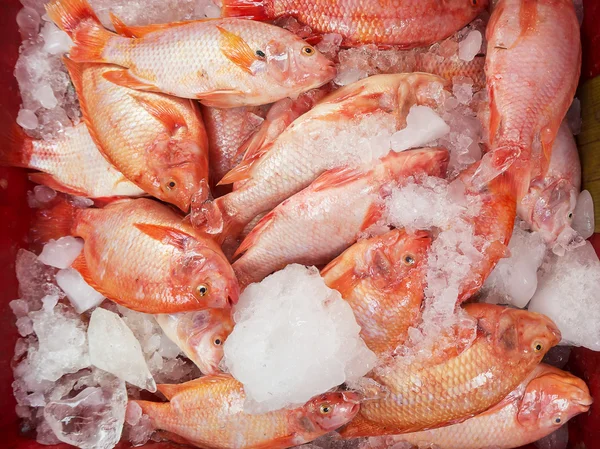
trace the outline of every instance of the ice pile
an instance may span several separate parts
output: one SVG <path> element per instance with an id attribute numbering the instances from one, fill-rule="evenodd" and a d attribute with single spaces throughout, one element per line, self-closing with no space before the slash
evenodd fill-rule
<path id="1" fill-rule="evenodd" d="M 131 331 L 119 315 L 105 309 L 97 308 L 92 312 L 88 328 L 89 351 L 91 364 L 122 379 L 140 388 L 155 392 L 156 384 L 149 370 L 143 355 L 140 344 Z"/>
<path id="2" fill-rule="evenodd" d="M 541 235 L 535 232 L 530 232 L 522 229 L 521 223 L 516 223 L 509 245 L 510 256 L 500 260 L 484 284 L 482 293 L 486 298 L 486 302 L 505 304 L 510 304 L 516 307 L 524 308 L 533 296 L 537 288 L 538 281 L 537 272 L 543 261 L 546 253 L 546 245 Z"/>
<path id="3" fill-rule="evenodd" d="M 360 328 L 356 322 L 352 310 L 337 291 L 329 289 L 321 278 L 317 269 L 294 264 L 266 278 L 262 282 L 250 285 L 242 294 L 234 312 L 235 327 L 224 345 L 224 364 L 235 378 L 242 382 L 247 396 L 246 406 L 250 412 L 260 413 L 303 404 L 312 397 L 327 391 L 349 380 L 356 380 L 371 370 L 376 362 L 376 357 L 366 346 L 359 336 Z"/>
<path id="4" fill-rule="evenodd" d="M 529 310 L 547 315 L 556 323 L 562 334 L 562 344 L 578 346 L 583 346 L 596 351 L 600 350 L 600 303 L 597 298 L 600 290 L 600 262 L 591 244 L 587 241 L 586 244 L 567 253 L 563 257 L 554 256 L 542 266 L 538 282 L 538 288 L 529 305 Z"/>

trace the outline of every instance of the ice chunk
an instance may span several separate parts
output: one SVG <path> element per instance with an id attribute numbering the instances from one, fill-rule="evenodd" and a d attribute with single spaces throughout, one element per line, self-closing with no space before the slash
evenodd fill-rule
<path id="1" fill-rule="evenodd" d="M 338 72 L 334 81 L 337 85 L 342 86 L 348 85 L 367 77 L 368 73 L 366 71 L 356 68 L 352 67 L 342 71 L 338 71 Z"/>
<path id="2" fill-rule="evenodd" d="M 44 108 L 48 109 L 52 109 L 57 106 L 58 102 L 50 85 L 46 84 L 43 84 L 37 88 L 33 93 L 34 99 L 36 99 Z"/>
<path id="3" fill-rule="evenodd" d="M 88 331 L 89 352 L 91 363 L 95 366 L 141 388 L 147 389 L 152 392 L 156 391 L 156 384 L 148 368 L 141 349 L 140 344 L 124 321 L 117 314 L 101 308 L 96 308 L 91 315 Z"/>
<path id="4" fill-rule="evenodd" d="M 43 309 L 48 312 L 51 312 L 57 304 L 60 298 L 58 295 L 54 294 L 50 295 L 46 295 L 46 296 L 42 298 Z"/>
<path id="5" fill-rule="evenodd" d="M 44 246 L 42 251 L 38 258 L 44 264 L 63 269 L 68 268 L 79 255 L 83 248 L 83 240 L 72 236 L 67 236 L 57 239 L 59 240 L 51 240 Z"/>
<path id="6" fill-rule="evenodd" d="M 30 110 L 25 109 L 21 109 L 18 114 L 16 120 L 19 125 L 23 128 L 29 130 L 36 129 L 38 126 L 38 119 L 34 112 Z"/>
<path id="7" fill-rule="evenodd" d="M 111 449 L 119 442 L 124 422 L 127 403 L 127 392 L 124 382 L 109 374 L 104 373 L 97 375 L 99 382 L 98 386 L 88 387 L 72 398 L 57 400 L 49 403 L 44 410 L 44 418 L 60 441 L 76 446 L 82 449 Z"/>
<path id="8" fill-rule="evenodd" d="M 207 18 L 217 18 L 221 17 L 221 9 L 217 6 L 211 3 L 210 3 L 206 5 L 204 9 L 204 13 Z"/>
<path id="9" fill-rule="evenodd" d="M 562 344 L 577 346 L 583 346 L 596 351 L 600 350 L 600 303 L 597 299 L 600 286 L 600 263 L 591 244 L 587 241 L 586 244 L 567 253 L 563 257 L 554 256 L 546 263 L 542 267 L 538 283 L 538 288 L 529 305 L 529 310 L 547 315 L 556 323 L 562 334 Z"/>
<path id="10" fill-rule="evenodd" d="M 332 59 L 336 56 L 338 52 L 343 39 L 342 36 L 336 33 L 329 33 L 324 35 L 321 41 L 317 45 L 317 49 L 323 54 Z"/>
<path id="11" fill-rule="evenodd" d="M 43 50 L 52 55 L 61 55 L 69 51 L 73 43 L 68 34 L 58 28 L 51 22 L 47 22 L 42 29 L 41 34 L 44 40 L 44 45 Z"/>
<path id="12" fill-rule="evenodd" d="M 24 39 L 25 38 L 33 36 L 37 33 L 40 23 L 40 15 L 36 10 L 29 7 L 24 7 L 17 13 L 16 20 L 22 35 Z"/>
<path id="13" fill-rule="evenodd" d="M 376 357 L 366 346 L 359 336 L 360 328 L 357 324 L 351 309 L 338 292 L 327 288 L 317 269 L 293 264 L 255 284 L 250 285 L 242 294 L 234 312 L 235 328 L 224 344 L 224 364 L 234 377 L 243 383 L 247 398 L 247 410 L 259 413 L 302 404 L 315 395 L 322 393 L 348 380 L 355 380 L 369 371 L 376 361 Z"/>
<path id="14" fill-rule="evenodd" d="M 450 128 L 438 114 L 427 106 L 413 105 L 410 110 L 406 120 L 407 126 L 393 135 L 391 141 L 392 149 L 396 151 L 401 151 L 412 148 L 420 147 L 444 136 L 450 131 Z"/>
<path id="15" fill-rule="evenodd" d="M 79 272 L 71 268 L 67 268 L 59 271 L 56 275 L 56 281 L 58 285 L 65 293 L 73 306 L 78 313 L 82 313 L 98 305 L 104 300 L 104 296 L 87 284 Z"/>
<path id="16" fill-rule="evenodd" d="M 480 51 L 482 45 L 483 39 L 481 32 L 477 30 L 474 30 L 469 32 L 465 39 L 459 42 L 459 46 L 458 55 L 461 60 L 466 61 L 472 61 L 475 57 Z"/>
<path id="17" fill-rule="evenodd" d="M 539 233 L 522 230 L 520 224 L 516 223 L 509 245 L 510 256 L 500 260 L 485 282 L 483 287 L 485 294 L 494 296 L 499 299 L 499 303 L 512 305 L 523 309 L 533 296 L 537 288 L 537 272 L 543 261 L 547 249 L 543 238 Z"/>
<path id="18" fill-rule="evenodd" d="M 33 323 L 31 319 L 27 316 L 23 316 L 23 317 L 18 318 L 16 322 L 17 329 L 20 335 L 24 337 L 32 333 L 33 331 Z"/>
<path id="19" fill-rule="evenodd" d="M 38 260 L 38 257 L 33 253 L 22 249 L 17 252 L 16 267 L 16 274 L 19 281 L 19 290 L 22 299 L 31 303 L 32 306 L 39 308 L 42 304 L 38 301 L 48 294 L 56 293 L 59 289 L 52 283 L 56 269 L 45 265 Z"/>
<path id="20" fill-rule="evenodd" d="M 56 191 L 51 188 L 46 186 L 39 185 L 34 187 L 33 191 L 35 200 L 43 204 L 47 203 L 53 200 L 57 195 Z"/>
<path id="21" fill-rule="evenodd" d="M 579 195 L 573 215 L 572 227 L 582 238 L 587 239 L 591 237 L 594 233 L 595 223 L 593 199 L 589 191 L 583 190 Z"/>

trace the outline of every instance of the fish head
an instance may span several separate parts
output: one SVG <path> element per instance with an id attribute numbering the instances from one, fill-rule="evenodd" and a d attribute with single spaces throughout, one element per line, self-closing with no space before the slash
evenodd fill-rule
<path id="1" fill-rule="evenodd" d="M 588 388 L 584 381 L 566 372 L 556 369 L 551 372 L 536 378 L 529 383 L 519 404 L 517 419 L 521 425 L 529 428 L 546 429 L 548 433 L 555 430 L 577 415 L 588 411 L 593 401 Z"/>
<path id="2" fill-rule="evenodd" d="M 164 135 L 155 142 L 154 149 L 148 154 L 149 158 L 148 166 L 152 168 L 154 172 L 159 191 L 157 195 L 160 199 L 175 205 L 185 213 L 189 210 L 193 195 L 202 188 L 204 182 L 207 186 L 208 167 L 207 151 L 203 151 L 200 145 L 192 139 L 184 138 L 178 138 Z"/>
<path id="3" fill-rule="evenodd" d="M 431 244 L 432 238 L 430 233 L 426 231 L 417 231 L 413 233 L 409 233 L 401 229 L 396 229 L 385 234 L 378 239 L 376 244 L 372 245 L 365 253 L 365 265 L 368 269 L 370 279 L 383 281 L 387 287 L 391 287 L 407 277 L 426 262 L 428 250 Z"/>
<path id="4" fill-rule="evenodd" d="M 188 249 L 181 258 L 177 260 L 174 276 L 179 284 L 183 285 L 185 295 L 194 299 L 198 304 L 198 308 L 227 308 L 238 302 L 240 290 L 233 268 L 219 248 L 200 247 Z"/>
<path id="5" fill-rule="evenodd" d="M 558 344 L 561 338 L 561 334 L 555 323 L 545 315 L 518 309 L 502 308 L 497 319 L 494 348 L 509 360 L 513 360 L 519 363 L 528 360 L 538 363 L 550 348 Z"/>
<path id="6" fill-rule="evenodd" d="M 547 243 L 555 243 L 563 247 L 576 246 L 583 240 L 571 227 L 579 191 L 570 183 L 566 179 L 562 179 L 553 183 L 539 192 L 535 199 L 531 212 L 531 216 L 532 228 L 540 233 Z"/>
<path id="7" fill-rule="evenodd" d="M 334 78 L 336 74 L 336 69 L 334 64 L 315 48 L 291 33 L 287 34 L 280 39 L 273 39 L 265 47 L 265 55 L 266 71 L 277 83 L 286 87 L 294 87 L 300 91 L 304 91 L 321 86 Z"/>
<path id="8" fill-rule="evenodd" d="M 178 326 L 177 330 L 179 341 L 184 342 L 187 346 L 185 353 L 196 364 L 203 374 L 216 374 L 220 372 L 219 366 L 224 354 L 223 346 L 225 341 L 233 329 L 234 325 L 231 315 L 231 309 L 216 309 L 212 308 L 199 311 L 185 313 L 183 319 L 184 321 Z"/>
<path id="9" fill-rule="evenodd" d="M 332 431 L 351 421 L 358 412 L 360 407 L 360 396 L 352 392 L 345 391 L 343 392 L 331 392 L 323 394 L 313 398 L 305 404 L 302 410 L 302 417 L 313 426 L 312 430 L 317 429 L 325 433 Z"/>

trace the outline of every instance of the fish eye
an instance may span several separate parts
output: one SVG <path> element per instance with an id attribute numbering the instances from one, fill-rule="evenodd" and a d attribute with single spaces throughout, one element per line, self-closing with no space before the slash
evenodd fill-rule
<path id="1" fill-rule="evenodd" d="M 209 288 L 208 285 L 202 284 L 201 284 L 196 287 L 196 291 L 199 296 L 202 297 L 206 296 L 209 292 Z"/>
<path id="2" fill-rule="evenodd" d="M 304 46 L 302 49 L 302 54 L 307 56 L 311 56 L 316 53 L 315 52 L 314 48 L 310 46 Z"/>
<path id="3" fill-rule="evenodd" d="M 543 349 L 543 345 L 539 342 L 535 342 L 533 347 L 535 352 L 539 352 Z"/>
<path id="4" fill-rule="evenodd" d="M 215 338 L 213 342 L 215 346 L 221 346 L 223 344 L 223 340 L 221 338 L 217 337 L 218 338 Z"/>
<path id="5" fill-rule="evenodd" d="M 170 191 L 176 188 L 177 186 L 177 184 L 175 180 L 171 179 L 169 179 L 165 184 L 164 186 L 165 190 Z"/>
<path id="6" fill-rule="evenodd" d="M 406 265 L 409 266 L 414 265 L 416 261 L 415 260 L 414 256 L 411 254 L 407 254 L 402 258 L 402 262 Z"/>
<path id="7" fill-rule="evenodd" d="M 561 423 L 561 419 L 562 418 L 558 417 L 553 421 L 557 424 L 560 424 Z"/>
<path id="8" fill-rule="evenodd" d="M 265 58 L 266 56 L 266 54 L 261 50 L 256 50 L 256 55 L 262 58 Z"/>
<path id="9" fill-rule="evenodd" d="M 325 415 L 330 414 L 333 409 L 333 405 L 332 407 L 331 405 L 326 403 L 327 404 L 322 404 L 320 407 L 320 413 Z"/>
<path id="10" fill-rule="evenodd" d="M 470 0 L 471 5 L 475 7 L 476 6 L 478 5 L 478 0 Z"/>
<path id="11" fill-rule="evenodd" d="M 571 211 L 568 215 L 568 218 L 571 219 L 573 218 L 573 214 Z"/>

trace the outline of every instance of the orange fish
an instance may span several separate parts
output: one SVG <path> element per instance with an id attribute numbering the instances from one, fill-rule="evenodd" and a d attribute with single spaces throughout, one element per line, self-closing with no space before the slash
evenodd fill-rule
<path id="1" fill-rule="evenodd" d="M 180 385 L 158 385 L 157 387 L 170 401 L 166 403 L 142 401 L 133 401 L 141 406 L 143 413 L 149 416 L 153 426 L 166 432 L 166 436 L 174 441 L 204 448 L 219 449 L 282 449 L 307 443 L 340 427 L 352 419 L 359 410 L 358 395 L 348 392 L 328 393 L 315 397 L 301 407 L 289 410 L 285 409 L 258 415 L 244 413 L 245 395 L 243 385 L 229 375 L 205 376 Z"/>
<path id="2" fill-rule="evenodd" d="M 357 240 L 360 234 L 380 219 L 384 210 L 383 198 L 392 186 L 400 184 L 411 176 L 422 174 L 437 176 L 445 175 L 449 154 L 445 149 L 427 148 L 396 153 L 392 151 L 370 170 L 352 169 L 345 167 L 325 172 L 308 187 L 282 203 L 260 220 L 238 249 L 237 254 L 243 254 L 233 265 L 241 286 L 258 281 L 291 263 L 298 263 L 306 265 L 321 265 L 330 261 Z"/>
<path id="3" fill-rule="evenodd" d="M 579 25 L 572 0 L 501 0 L 494 9 L 487 28 L 488 47 L 486 61 L 487 86 L 491 110 L 489 129 L 490 152 L 485 155 L 479 173 L 480 182 L 485 182 L 515 164 L 513 170 L 519 182 L 518 199 L 524 196 L 533 180 L 542 179 L 548 169 L 553 145 L 561 123 L 572 101 L 578 84 L 581 65 L 581 47 Z"/>
<path id="4" fill-rule="evenodd" d="M 223 344 L 233 329 L 234 324 L 231 315 L 231 309 L 207 309 L 198 311 L 173 314 L 165 314 L 155 315 L 155 319 L 169 338 L 183 351 L 186 356 L 196 364 L 203 374 L 215 374 L 220 372 L 219 365 L 223 357 Z"/>
<path id="5" fill-rule="evenodd" d="M 384 387 L 390 393 L 381 398 L 364 402 L 359 415 L 340 432 L 345 438 L 403 433 L 438 427 L 469 418 L 482 412 L 499 402 L 520 384 L 537 366 L 546 352 L 560 341 L 560 333 L 554 323 L 545 316 L 523 310 L 506 308 L 488 304 L 469 304 L 463 309 L 477 321 L 477 336 L 468 348 L 456 348 L 455 352 L 407 363 L 400 358 L 395 359 L 387 366 L 377 370 L 372 375 L 373 379 Z"/>
<path id="6" fill-rule="evenodd" d="M 586 385 L 582 380 L 566 372 L 541 363 L 526 380 L 498 404 L 481 414 L 460 423 L 441 428 L 395 436 L 369 439 L 372 449 L 386 449 L 398 443 L 410 443 L 418 447 L 433 446 L 442 449 L 476 449 L 489 448 L 508 449 L 524 446 L 545 437 L 559 428 L 576 415 L 587 412 L 592 404 L 592 398 Z"/>
<path id="7" fill-rule="evenodd" d="M 112 70 L 104 76 L 119 85 L 139 90 L 161 92 L 184 98 L 197 99 L 208 106 L 225 108 L 268 104 L 287 97 L 295 97 L 301 93 L 325 84 L 335 76 L 335 67 L 324 55 L 291 32 L 273 25 L 241 19 L 217 19 L 135 27 L 128 27 L 117 20 L 112 20 L 121 36 L 104 29 L 86 0 L 55 0 L 47 6 L 48 15 L 62 29 L 71 34 L 75 45 L 70 51 L 71 59 L 78 62 L 100 62 L 112 64 Z"/>
<path id="8" fill-rule="evenodd" d="M 343 46 L 354 46 L 364 44 L 395 45 L 407 48 L 423 46 L 444 39 L 470 22 L 487 7 L 488 0 L 446 0 L 442 2 L 435 0 L 410 0 L 406 1 L 378 0 L 347 0 L 342 2 L 301 0 L 223 0 L 223 17 L 245 17 L 261 20 L 272 20 L 277 18 L 290 16 L 307 25 L 316 33 L 337 33 L 343 36 Z"/>
<path id="9" fill-rule="evenodd" d="M 321 275 L 329 287 L 339 291 L 352 308 L 358 324 L 361 326 L 361 336 L 369 348 L 379 355 L 388 354 L 405 341 L 408 329 L 418 323 L 421 305 L 424 295 L 425 269 L 427 262 L 427 252 L 431 244 L 431 235 L 421 230 L 411 235 L 402 229 L 395 229 L 383 235 L 359 241 L 331 262 L 321 271 Z"/>
<path id="10" fill-rule="evenodd" d="M 92 137 L 105 157 L 131 181 L 152 196 L 175 205 L 184 211 L 188 211 L 193 195 L 199 191 L 208 196 L 208 141 L 198 108 L 192 101 L 175 98 L 160 94 L 135 91 L 112 83 L 103 77 L 115 67 L 96 64 L 77 64 L 66 58 L 65 62 L 78 95 L 84 119 Z"/>
<path id="11" fill-rule="evenodd" d="M 225 308 L 238 301 L 239 288 L 231 267 L 219 247 L 213 240 L 198 234 L 170 207 L 149 199 L 113 201 L 102 209 L 78 209 L 64 200 L 57 201 L 53 208 L 41 211 L 33 233 L 41 243 L 65 235 L 81 237 L 84 241 L 84 250 L 72 265 L 92 287 L 110 299 L 130 309 L 150 314 L 171 313 L 199 310 L 211 307 Z"/>
<path id="12" fill-rule="evenodd" d="M 143 196 L 145 192 L 129 180 L 103 157 L 91 137 L 85 124 L 82 123 L 72 128 L 68 128 L 53 141 L 31 139 L 15 124 L 10 131 L 10 135 L 4 137 L 4 143 L 0 150 L 0 164 L 15 166 L 38 170 L 43 173 L 34 173 L 29 175 L 30 179 L 34 182 L 48 186 L 58 191 L 88 198 L 105 198 L 119 196 Z"/>

